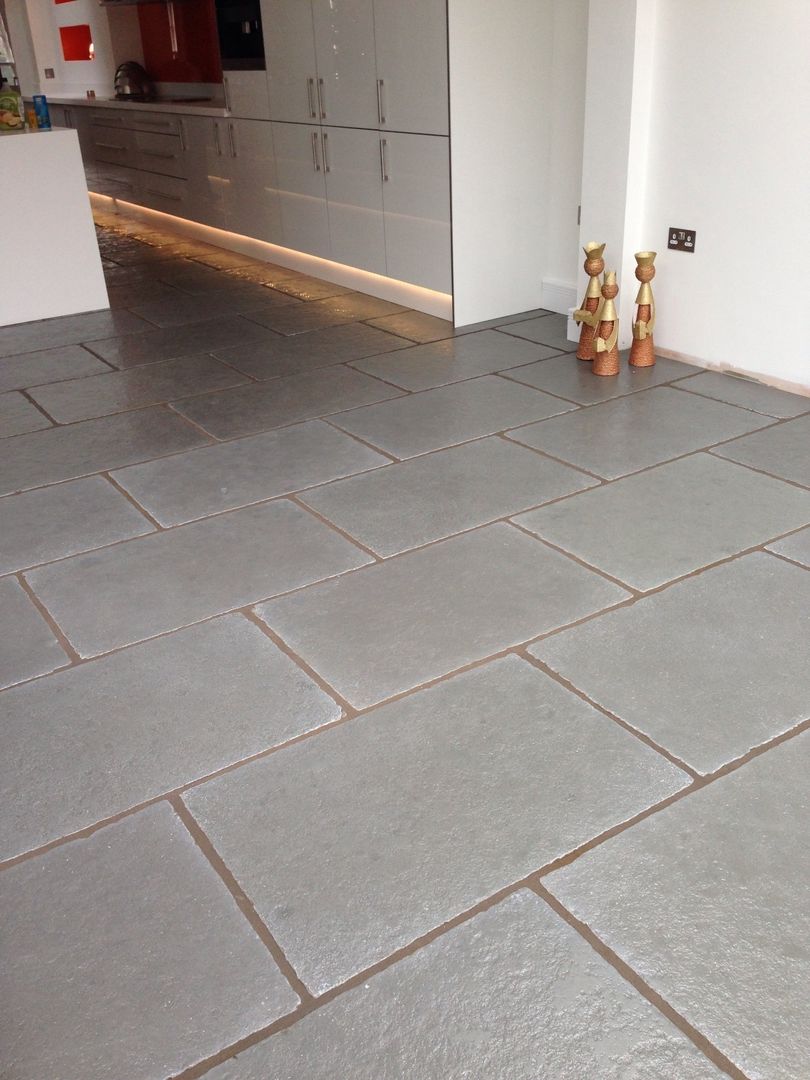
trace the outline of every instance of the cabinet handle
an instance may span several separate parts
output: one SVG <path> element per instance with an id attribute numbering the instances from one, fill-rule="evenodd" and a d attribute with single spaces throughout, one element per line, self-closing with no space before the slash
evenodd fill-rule
<path id="1" fill-rule="evenodd" d="M 168 160 L 173 160 L 178 156 L 171 152 L 155 151 L 144 149 L 140 149 L 140 153 L 144 156 L 151 156 L 159 159 Z M 99 146 L 103 144 L 95 144 Z M 121 149 L 126 149 L 122 147 Z"/>
<path id="2" fill-rule="evenodd" d="M 386 118 L 383 98 L 384 88 L 384 79 L 377 79 L 377 95 L 378 117 L 379 122 L 381 125 L 386 123 Z"/>
<path id="3" fill-rule="evenodd" d="M 324 173 L 331 173 L 331 168 L 328 155 L 328 134 L 324 132 L 322 136 L 323 159 L 324 165 Z"/>
<path id="4" fill-rule="evenodd" d="M 308 110 L 310 118 L 315 119 L 317 118 L 317 114 L 314 102 L 314 86 L 315 82 L 314 78 L 310 77 L 307 80 L 307 92 Z"/>
<path id="5" fill-rule="evenodd" d="M 314 170 L 318 172 L 322 171 L 318 157 L 317 145 L 318 137 L 317 133 L 313 131 L 311 136 L 312 144 L 312 150 Z"/>
<path id="6" fill-rule="evenodd" d="M 220 140 L 219 127 L 217 121 L 213 121 L 213 125 L 215 141 L 215 147 L 217 156 L 222 156 L 222 153 Z"/>
<path id="7" fill-rule="evenodd" d="M 232 111 L 230 100 L 229 89 L 229 84 L 227 75 L 223 75 L 223 87 L 225 103 L 225 107 L 228 112 Z"/>
<path id="8" fill-rule="evenodd" d="M 387 139 L 380 139 L 380 162 L 381 178 L 383 182 L 388 182 L 389 178 L 387 160 Z"/>
<path id="9" fill-rule="evenodd" d="M 237 152 L 235 136 L 234 124 L 229 122 L 228 126 L 229 134 L 229 139 L 231 150 L 231 156 L 234 158 L 238 157 Z"/>
<path id="10" fill-rule="evenodd" d="M 172 201 L 181 202 L 183 201 L 183 197 L 178 195 L 168 194 L 159 190 L 150 188 L 145 189 L 146 194 L 151 195 Z"/>
<path id="11" fill-rule="evenodd" d="M 185 152 L 187 148 L 186 143 L 185 131 L 184 124 L 182 119 L 178 119 L 178 130 L 180 141 L 180 145 L 181 151 Z"/>
<path id="12" fill-rule="evenodd" d="M 96 148 L 104 149 L 108 149 L 116 151 L 126 152 L 128 148 L 125 146 L 103 142 L 96 141 L 95 144 Z"/>
<path id="13" fill-rule="evenodd" d="M 323 78 L 318 78 L 318 100 L 321 119 L 326 119 L 327 115 L 325 103 L 325 87 Z"/>
<path id="14" fill-rule="evenodd" d="M 143 126 L 151 127 L 172 128 L 172 121 L 164 121 L 145 119 L 141 119 L 135 122 Z"/>

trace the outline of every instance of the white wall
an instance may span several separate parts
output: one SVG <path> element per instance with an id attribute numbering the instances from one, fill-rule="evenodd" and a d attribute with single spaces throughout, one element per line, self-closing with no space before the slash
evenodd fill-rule
<path id="1" fill-rule="evenodd" d="M 697 358 L 707 365 L 754 373 L 768 380 L 810 386 L 810 302 L 807 290 L 807 251 L 810 238 L 810 140 L 808 136 L 810 11 L 809 0 L 657 0 L 658 11 L 643 246 L 660 250 L 655 290 L 658 304 L 657 342 L 663 347 Z M 667 226 L 695 227 L 697 235 L 694 255 L 666 251 Z"/>
<path id="2" fill-rule="evenodd" d="M 588 0 L 552 0 L 552 34 L 549 153 L 547 184 L 547 209 L 542 306 L 564 312 L 577 301 L 579 256 L 579 227 L 577 219 L 582 171 L 588 26 Z"/>

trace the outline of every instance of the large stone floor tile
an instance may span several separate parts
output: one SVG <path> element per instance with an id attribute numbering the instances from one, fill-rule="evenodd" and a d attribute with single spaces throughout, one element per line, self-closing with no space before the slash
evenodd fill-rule
<path id="1" fill-rule="evenodd" d="M 252 385 L 177 403 L 177 410 L 219 438 L 229 438 L 285 425 L 400 396 L 403 392 L 380 381 L 342 366 L 333 366 L 310 373 L 274 379 L 263 385 Z"/>
<path id="2" fill-rule="evenodd" d="M 584 405 L 592 405 L 687 376 L 700 369 L 673 360 L 658 357 L 655 366 L 644 368 L 631 367 L 626 360 L 629 351 L 622 351 L 622 367 L 616 377 L 602 377 L 594 374 L 590 363 L 580 361 L 573 355 L 558 356 L 505 373 L 512 379 Z"/>
<path id="3" fill-rule="evenodd" d="M 501 334 L 492 329 L 413 347 L 386 356 L 367 359 L 354 365 L 360 370 L 412 391 L 422 390 L 460 381 L 541 360 L 555 354 L 555 350 Z"/>
<path id="4" fill-rule="evenodd" d="M 389 556 L 517 512 L 519 508 L 537 505 L 586 488 L 596 483 L 592 478 L 496 436 L 418 457 L 380 470 L 322 486 L 305 493 L 302 500 L 382 556 Z"/>
<path id="5" fill-rule="evenodd" d="M 164 262 L 149 271 L 152 280 L 158 280 L 181 291 L 192 295 L 213 293 L 225 275 L 213 268 L 185 259 L 179 259 L 169 262 Z"/>
<path id="6" fill-rule="evenodd" d="M 120 544 L 102 551 L 74 557 L 30 572 L 27 576 L 33 588 L 81 656 L 93 656 L 325 578 L 368 563 L 370 557 L 307 512 L 287 501 L 249 508 Z"/>
<path id="7" fill-rule="evenodd" d="M 365 569 L 361 572 L 261 605 L 259 615 L 352 704 L 362 708 L 621 601 L 627 595 L 623 590 L 506 524 L 496 524 Z"/>
<path id="8" fill-rule="evenodd" d="M 616 478 L 760 428 L 772 422 L 770 418 L 694 395 L 688 395 L 669 387 L 657 387 L 652 389 L 603 403 L 551 421 L 531 425 L 509 433 L 516 440 L 586 469 L 608 479 Z"/>
<path id="9" fill-rule="evenodd" d="M 810 488 L 810 417 L 804 416 L 775 426 L 752 436 L 736 439 L 716 449 L 718 455 L 764 471 Z"/>
<path id="10" fill-rule="evenodd" d="M 17 391 L 0 394 L 0 439 L 35 431 L 52 426 L 51 421 L 21 393 Z"/>
<path id="11" fill-rule="evenodd" d="M 151 523 L 103 477 L 93 476 L 5 498 L 0 502 L 0 575 L 99 547 L 153 531 Z"/>
<path id="12" fill-rule="evenodd" d="M 302 373 L 319 368 L 407 347 L 407 341 L 361 323 L 350 323 L 317 331 L 302 336 L 280 337 L 250 343 L 223 350 L 217 350 L 215 355 L 237 369 L 261 380 Z"/>
<path id="13" fill-rule="evenodd" d="M 206 1073 L 207 1080 L 332 1080 L 340 1077 L 364 1080 L 651 1080 L 724 1080 L 722 1073 L 584 941 L 532 893 L 521 891 L 380 973 L 282 1033 L 260 1043 Z"/>
<path id="14" fill-rule="evenodd" d="M 425 343 L 453 337 L 457 333 L 451 321 L 417 311 L 408 311 L 401 313 L 368 320 L 371 325 L 417 343 Z"/>
<path id="15" fill-rule="evenodd" d="M 13 325 L 0 328 L 0 357 L 93 341 L 100 338 L 133 334 L 146 329 L 148 324 L 128 311 L 103 310 L 95 312 Z"/>
<path id="16" fill-rule="evenodd" d="M 339 717 L 340 710 L 259 628 L 241 615 L 229 615 L 5 691 L 2 698 L 4 752 L 0 758 L 0 789 L 4 794 L 4 812 L 0 829 L 0 860 L 8 858 L 74 832 Z"/>
<path id="17" fill-rule="evenodd" d="M 518 424 L 566 412 L 575 406 L 537 391 L 494 376 L 486 376 L 466 382 L 441 387 L 368 408 L 356 409 L 335 417 L 334 423 L 397 457 L 406 458 L 502 431 Z"/>
<path id="18" fill-rule="evenodd" d="M 786 392 L 751 380 L 715 372 L 703 372 L 678 384 L 678 388 L 719 400 L 777 418 L 791 418 L 810 411 L 810 396 L 803 396 Z"/>
<path id="19" fill-rule="evenodd" d="M 111 369 L 78 344 L 65 347 L 21 354 L 0 359 L 0 392 L 24 388 L 101 373 L 106 373 Z"/>
<path id="20" fill-rule="evenodd" d="M 810 717 L 810 576 L 803 569 L 762 553 L 754 553 L 678 583 L 622 610 L 610 613 L 532 646 L 530 651 L 598 703 L 648 735 L 701 773 L 710 772 Z"/>
<path id="21" fill-rule="evenodd" d="M 29 391 L 32 397 L 59 423 L 69 423 L 231 387 L 248 382 L 245 377 L 209 356 L 202 354 L 170 361 L 59 383 Z"/>
<path id="22" fill-rule="evenodd" d="M 296 305 L 300 302 L 294 298 L 248 282 L 240 283 L 226 280 L 223 286 L 202 295 L 184 295 L 179 292 L 176 298 L 169 300 L 158 300 L 133 307 L 135 314 L 161 328 L 184 326 L 208 320 L 213 317 L 245 312 L 273 310 L 278 306 Z"/>
<path id="23" fill-rule="evenodd" d="M 508 657 L 381 708 L 303 743 L 191 790 L 183 797 L 312 992 L 322 993 L 489 896 L 685 786 L 688 776 L 522 659 Z"/>
<path id="24" fill-rule="evenodd" d="M 185 299 L 184 295 L 167 283 L 157 280 L 150 275 L 148 279 L 130 283 L 108 284 L 108 297 L 111 308 L 126 308 L 133 309 L 140 305 L 154 303 L 162 301 L 170 303 L 174 300 L 181 300 Z"/>
<path id="25" fill-rule="evenodd" d="M 304 304 L 270 309 L 262 313 L 252 312 L 249 317 L 280 334 L 289 335 L 304 333 L 330 326 L 406 311 L 402 306 L 360 293 L 352 292 L 317 300 Z"/>
<path id="26" fill-rule="evenodd" d="M 185 326 L 156 329 L 141 333 L 92 341 L 88 346 L 94 354 L 118 368 L 124 368 L 187 356 L 202 352 L 208 352 L 253 341 L 273 339 L 274 334 L 255 323 L 236 316 L 218 318 Z M 150 325 L 141 321 L 142 329 Z"/>
<path id="27" fill-rule="evenodd" d="M 297 998 L 212 868 L 168 806 L 157 806 L 0 874 L 0 905 L 5 914 L 3 1010 L 0 1014 L 0 1069 L 4 1075 L 25 1080 L 109 1080 L 164 1080 L 295 1008 Z"/>
<path id="28" fill-rule="evenodd" d="M 567 336 L 567 317 L 562 314 L 551 313 L 543 316 L 521 321 L 513 321 L 507 324 L 503 323 L 499 324 L 503 328 L 503 332 L 542 344 L 560 351 L 575 352 L 578 342 L 569 340 Z"/>
<path id="29" fill-rule="evenodd" d="M 771 545 L 769 545 L 770 549 L 792 560 L 810 568 L 810 527 Z"/>
<path id="30" fill-rule="evenodd" d="M 325 423 L 311 420 L 303 424 L 143 464 L 115 472 L 113 477 L 164 526 L 171 526 L 293 492 L 345 476 L 386 465 L 388 460 Z"/>
<path id="31" fill-rule="evenodd" d="M 810 958 L 807 947 L 810 898 L 810 852 L 806 834 L 810 737 L 806 732 L 630 829 L 545 879 L 546 886 L 580 919 L 584 921 L 680 1013 L 749 1076 L 771 1080 L 805 1080 L 810 1060 Z"/>
<path id="32" fill-rule="evenodd" d="M 648 590 L 810 522 L 810 493 L 706 454 L 698 454 L 625 478 L 578 497 L 524 514 L 516 519 L 520 525 L 639 590 Z"/>
<path id="33" fill-rule="evenodd" d="M 343 286 L 304 274 L 286 270 L 286 277 L 273 282 L 275 288 L 304 301 L 315 301 L 329 297 L 346 295 L 355 291 L 349 287 Z"/>
<path id="34" fill-rule="evenodd" d="M 300 272 L 280 265 L 262 261 L 254 264 L 223 268 L 222 276 L 229 279 L 253 282 L 272 287 L 281 287 L 281 283 L 286 284 L 307 277 Z M 338 291 L 354 291 L 348 288 L 344 289 L 339 286 L 332 286 Z"/>
<path id="35" fill-rule="evenodd" d="M 180 417 L 166 409 L 159 407 L 107 417 L 19 436 L 4 443 L 0 463 L 0 494 L 7 494 L 119 467 L 206 444 L 209 440 Z"/>
<path id="36" fill-rule="evenodd" d="M 222 270 L 245 266 L 263 266 L 262 261 L 230 250 L 221 249 L 215 252 L 196 255 L 194 261 L 218 270 Z"/>
<path id="37" fill-rule="evenodd" d="M 0 579 L 0 689 L 51 672 L 67 663 L 69 659 L 44 620 L 19 583 L 14 577 Z"/>

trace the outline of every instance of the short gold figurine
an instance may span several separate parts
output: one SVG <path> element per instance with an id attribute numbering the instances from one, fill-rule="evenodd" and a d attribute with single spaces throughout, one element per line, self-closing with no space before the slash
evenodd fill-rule
<path id="1" fill-rule="evenodd" d="M 583 267 L 590 278 L 581 309 L 574 310 L 573 319 L 581 325 L 579 345 L 576 353 L 577 359 L 591 361 L 594 355 L 594 339 L 599 323 L 599 310 L 602 304 L 599 277 L 604 269 L 603 253 L 606 245 L 590 242 L 583 248 L 586 258 Z"/>
<path id="2" fill-rule="evenodd" d="M 655 323 L 655 304 L 650 283 L 656 274 L 654 263 L 657 252 L 648 251 L 634 254 L 637 264 L 635 275 L 641 285 L 635 301 L 638 306 L 637 319 L 632 328 L 633 338 L 629 359 L 630 365 L 640 367 L 653 366 L 656 361 L 654 349 L 653 334 Z"/>
<path id="3" fill-rule="evenodd" d="M 601 291 L 603 299 L 599 312 L 600 317 L 598 333 L 594 339 L 595 351 L 593 365 L 594 374 L 602 376 L 613 376 L 619 374 L 620 364 L 618 346 L 619 322 L 614 301 L 619 292 L 615 271 L 608 271 L 605 275 Z"/>

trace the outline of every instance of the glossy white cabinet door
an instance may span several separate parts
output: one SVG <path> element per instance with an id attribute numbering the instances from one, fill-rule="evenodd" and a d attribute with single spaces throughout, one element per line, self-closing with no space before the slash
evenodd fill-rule
<path id="1" fill-rule="evenodd" d="M 447 26 L 446 0 L 373 0 L 376 38 L 377 76 L 382 82 L 380 89 L 382 111 L 385 121 L 380 127 L 387 130 L 447 135 L 449 130 L 448 109 Z"/>
<path id="2" fill-rule="evenodd" d="M 322 141 L 332 258 L 336 261 L 384 275 L 386 271 L 386 264 L 379 135 L 376 131 L 325 126 L 322 130 Z"/>
<path id="3" fill-rule="evenodd" d="M 272 125 L 262 121 L 236 119 L 227 122 L 229 130 L 229 148 L 233 156 L 231 164 L 233 183 L 230 191 L 231 209 L 231 229 L 241 234 L 274 243 L 283 244 L 280 207 L 272 133 Z"/>
<path id="4" fill-rule="evenodd" d="M 446 137 L 397 133 L 379 133 L 383 144 L 384 168 L 383 197 L 388 275 L 393 278 L 447 293 L 452 292 L 450 216 L 449 163 L 449 141 Z"/>
<path id="5" fill-rule="evenodd" d="M 325 177 L 323 167 L 320 126 L 314 125 L 288 124 L 273 122 L 272 127 L 283 238 L 283 246 L 326 258 L 331 258 Z"/>
<path id="6" fill-rule="evenodd" d="M 312 0 L 318 79 L 316 103 L 322 124 L 374 128 L 378 123 L 373 0 Z"/>
<path id="7" fill-rule="evenodd" d="M 228 71 L 223 73 L 223 83 L 225 92 L 226 106 L 232 116 L 240 118 L 270 119 L 270 112 L 267 75 L 266 71 L 252 71 Z"/>
<path id="8" fill-rule="evenodd" d="M 271 118 L 276 121 L 307 122 L 318 121 L 317 100 L 317 73 L 311 0 L 262 0 L 262 17 L 265 46 Z"/>
<path id="9" fill-rule="evenodd" d="M 208 117 L 185 116 L 181 119 L 189 182 L 187 205 L 189 209 L 188 216 L 205 224 L 224 229 L 232 228 L 230 217 L 232 206 L 230 191 L 233 184 L 233 159 L 229 153 L 228 133 L 225 121 Z"/>

